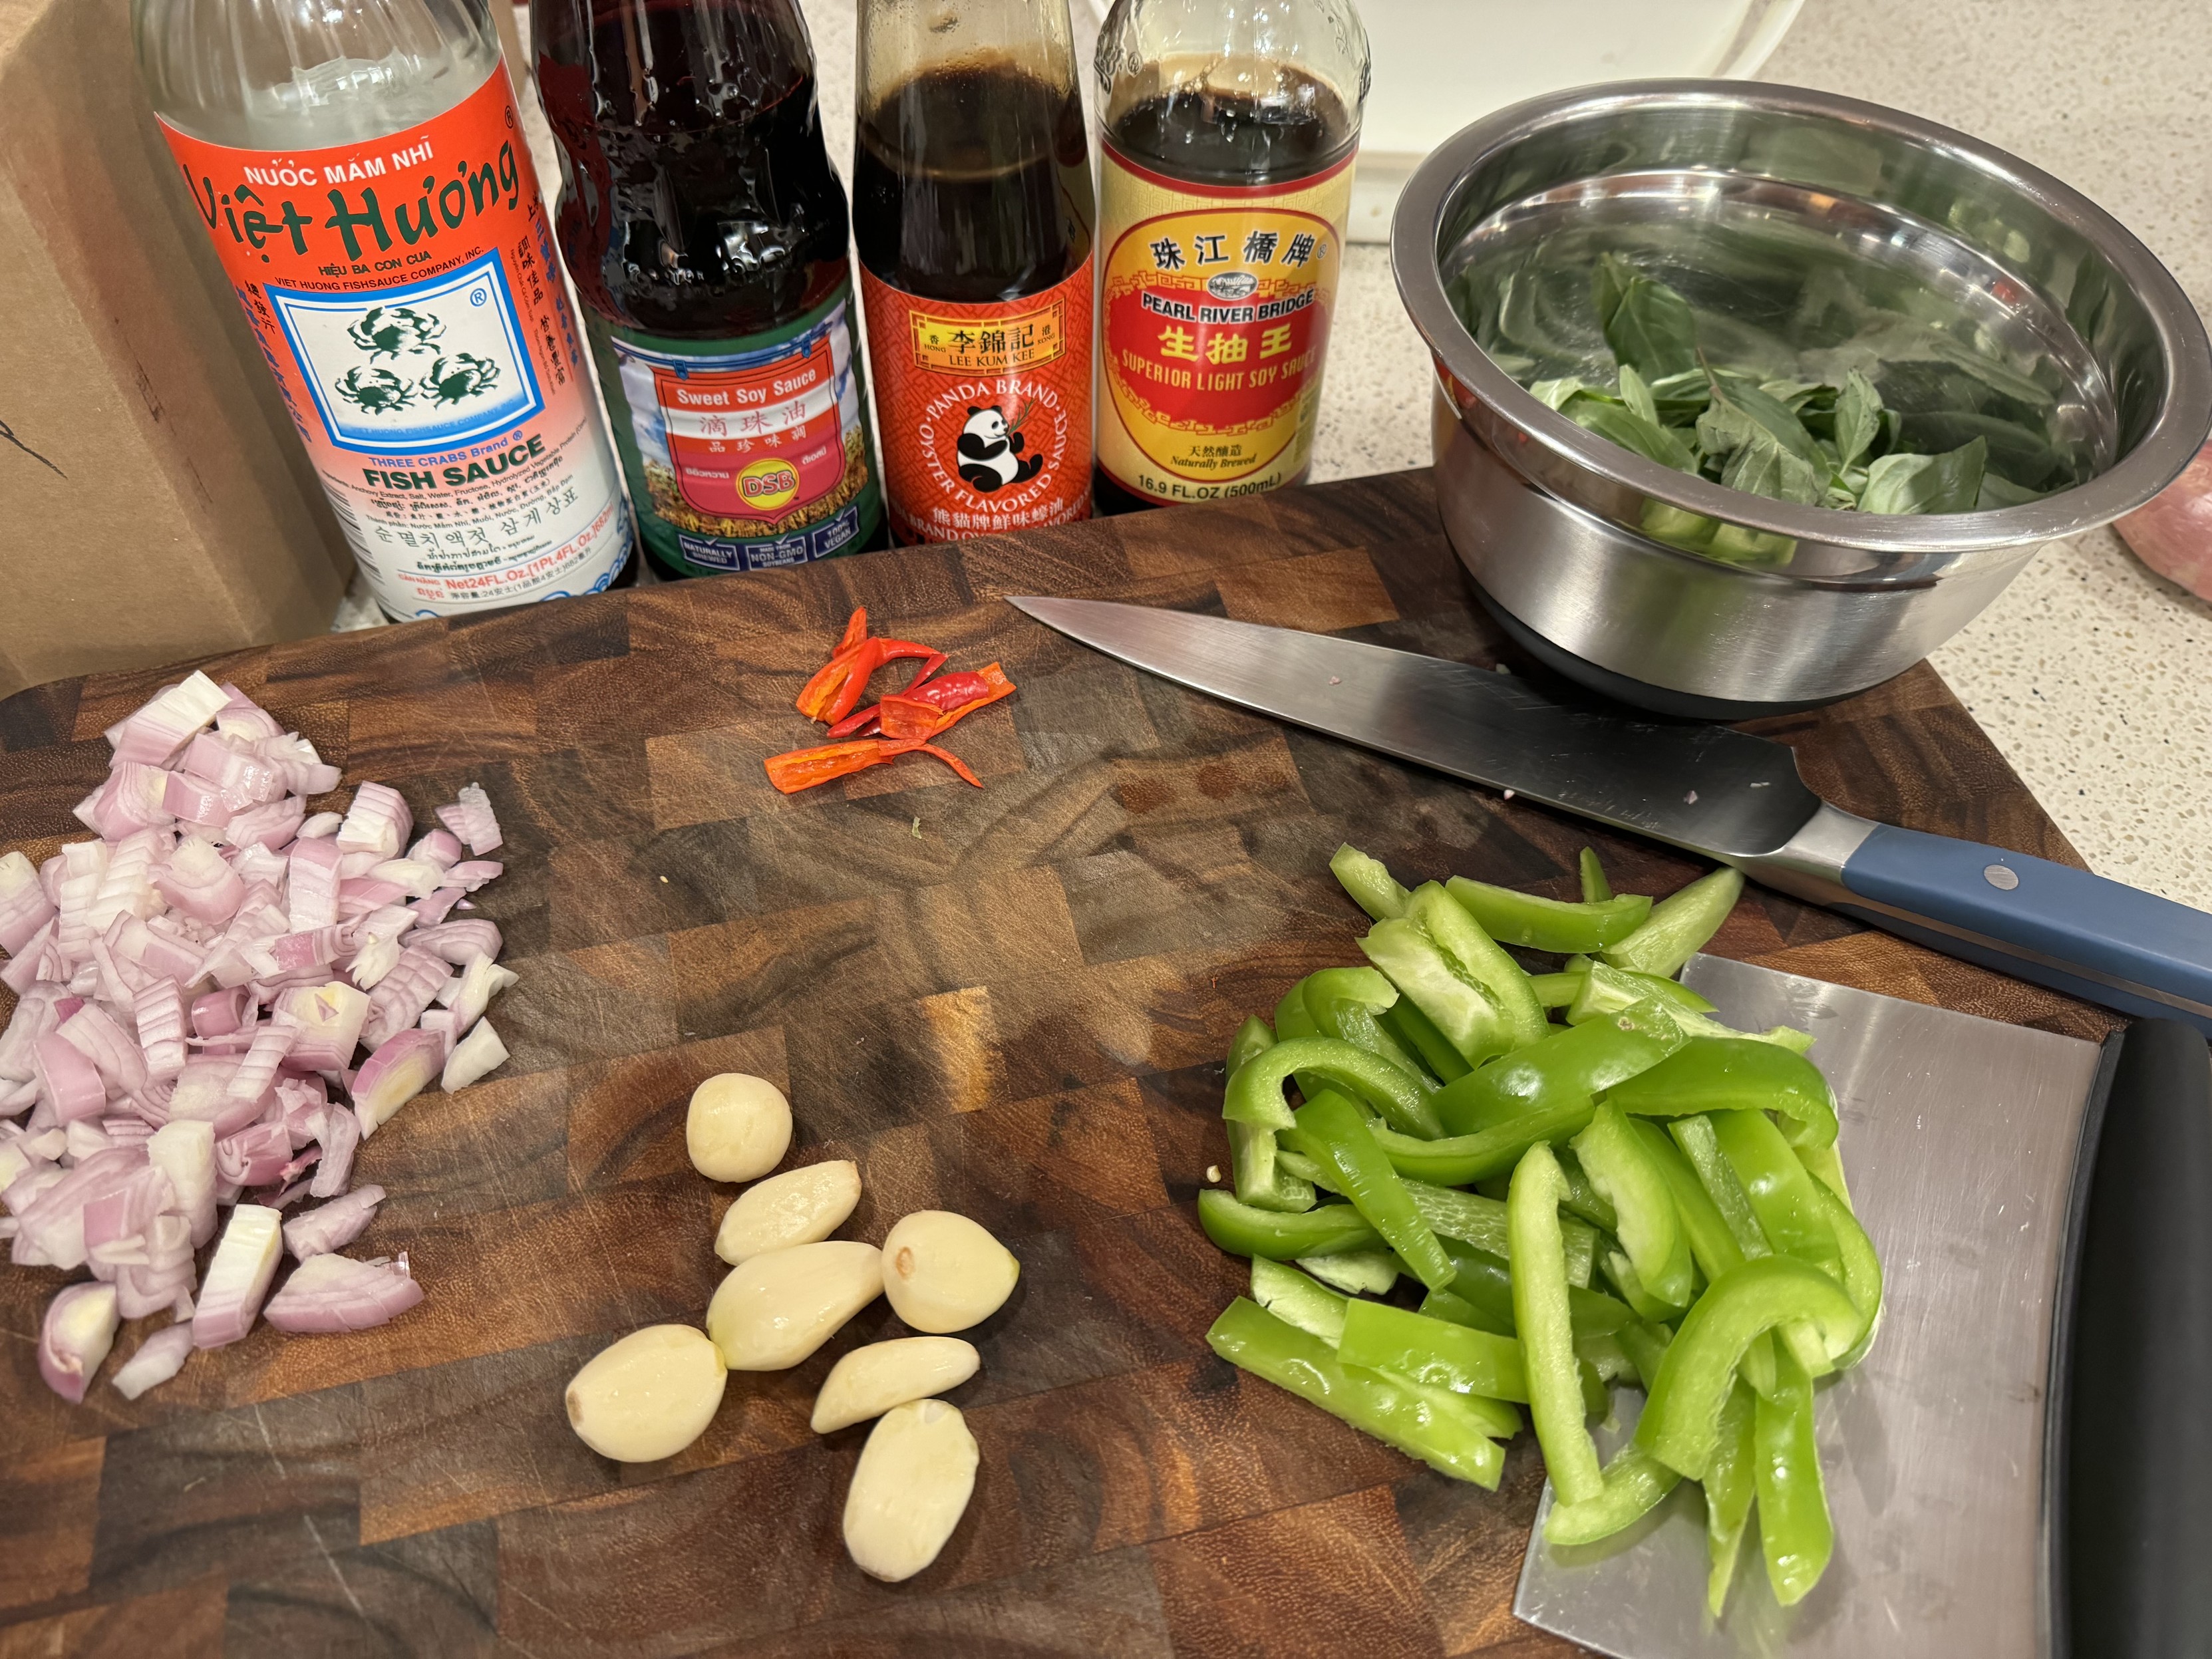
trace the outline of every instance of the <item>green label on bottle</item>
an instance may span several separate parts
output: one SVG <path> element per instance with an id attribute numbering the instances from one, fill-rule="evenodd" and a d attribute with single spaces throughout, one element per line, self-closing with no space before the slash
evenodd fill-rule
<path id="1" fill-rule="evenodd" d="M 853 347 L 848 284 L 782 331 L 734 339 L 680 340 L 623 329 L 592 317 L 588 328 L 642 536 L 660 561 L 691 575 L 797 564 L 866 546 L 882 518 L 880 488 L 866 430 L 862 369 Z"/>

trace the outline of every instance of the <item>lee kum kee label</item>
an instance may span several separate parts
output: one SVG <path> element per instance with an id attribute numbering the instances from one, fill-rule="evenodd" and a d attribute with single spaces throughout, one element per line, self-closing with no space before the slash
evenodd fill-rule
<path id="1" fill-rule="evenodd" d="M 861 272 L 893 533 L 908 543 L 1066 524 L 1089 517 L 1091 507 L 1091 389 L 1093 261 L 1086 257 L 1079 270 L 1049 289 L 1014 301 L 972 306 L 919 298 Z"/>
<path id="2" fill-rule="evenodd" d="M 605 588 L 622 569 L 631 549 L 631 525 L 585 374 L 582 349 L 503 69 L 495 64 L 479 88 L 441 116 L 377 140 L 311 151 L 264 152 L 206 143 L 164 124 L 164 134 L 350 544 L 385 609 L 398 615 L 446 614 Z"/>
<path id="3" fill-rule="evenodd" d="M 1099 468 L 1130 492 L 1162 501 L 1208 500 L 1271 489 L 1299 478 L 1309 464 L 1352 178 L 1350 158 L 1323 173 L 1275 186 L 1199 186 L 1156 173 L 1102 143 L 1104 270 L 1101 284 Z"/>

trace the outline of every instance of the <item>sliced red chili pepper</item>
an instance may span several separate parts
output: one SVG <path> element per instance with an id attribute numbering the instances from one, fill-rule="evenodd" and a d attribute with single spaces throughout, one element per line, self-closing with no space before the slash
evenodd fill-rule
<path id="1" fill-rule="evenodd" d="M 856 711 L 830 726 L 825 735 L 834 740 L 876 735 L 880 732 L 881 705 L 876 704 Z"/>
<path id="2" fill-rule="evenodd" d="M 920 658 L 944 661 L 943 654 L 925 645 L 897 639 L 868 638 L 834 656 L 803 688 L 794 704 L 807 718 L 834 724 L 848 716 L 859 702 L 872 674 L 887 661 Z"/>
<path id="3" fill-rule="evenodd" d="M 865 607 L 856 607 L 850 617 L 843 635 L 835 654 L 851 649 L 867 637 L 867 614 Z"/>
<path id="4" fill-rule="evenodd" d="M 942 733 L 967 714 L 1012 695 L 1017 688 L 994 662 L 978 672 L 946 675 L 912 694 L 886 696 L 878 706 L 880 730 L 885 736 L 896 739 L 933 738 Z M 933 698 L 941 686 L 947 689 Z"/>
<path id="5" fill-rule="evenodd" d="M 763 763 L 770 781 L 781 793 L 793 793 L 882 764 L 909 752 L 923 752 L 946 763 L 961 779 L 980 788 L 981 781 L 956 757 L 930 743 L 917 739 L 893 740 L 873 738 L 823 745 L 769 757 Z"/>
<path id="6" fill-rule="evenodd" d="M 912 750 L 929 755 L 948 765 L 957 776 L 975 787 L 981 788 L 981 781 L 958 757 L 931 743 L 918 742 L 910 744 Z M 902 752 L 909 745 L 901 744 Z"/>

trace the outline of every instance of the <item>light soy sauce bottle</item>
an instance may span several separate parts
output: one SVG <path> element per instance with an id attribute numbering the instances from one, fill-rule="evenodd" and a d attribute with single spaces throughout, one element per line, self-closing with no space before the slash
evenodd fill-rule
<path id="1" fill-rule="evenodd" d="M 1101 92 L 1100 341 L 1094 495 L 1099 512 L 1231 498 L 1300 482 L 1309 468 L 1370 61 L 1365 33 L 1350 0 L 1115 0 L 1100 35 L 1095 64 Z"/>

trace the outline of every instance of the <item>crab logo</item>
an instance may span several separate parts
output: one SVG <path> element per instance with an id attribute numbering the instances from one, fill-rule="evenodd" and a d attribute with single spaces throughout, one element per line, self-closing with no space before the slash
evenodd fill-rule
<path id="1" fill-rule="evenodd" d="M 500 366 L 481 356 L 464 352 L 450 356 L 440 356 L 420 383 L 422 390 L 439 405 L 457 404 L 486 392 L 501 380 Z"/>
<path id="2" fill-rule="evenodd" d="M 383 356 L 398 357 L 403 351 L 416 355 L 429 350 L 445 331 L 445 323 L 436 316 L 406 307 L 372 307 L 347 330 L 347 336 L 357 348 L 370 354 L 371 363 Z"/>
<path id="3" fill-rule="evenodd" d="M 404 410 L 412 402 L 414 388 L 411 384 L 387 368 L 357 365 L 333 383 L 337 393 L 367 414 L 382 414 Z"/>

